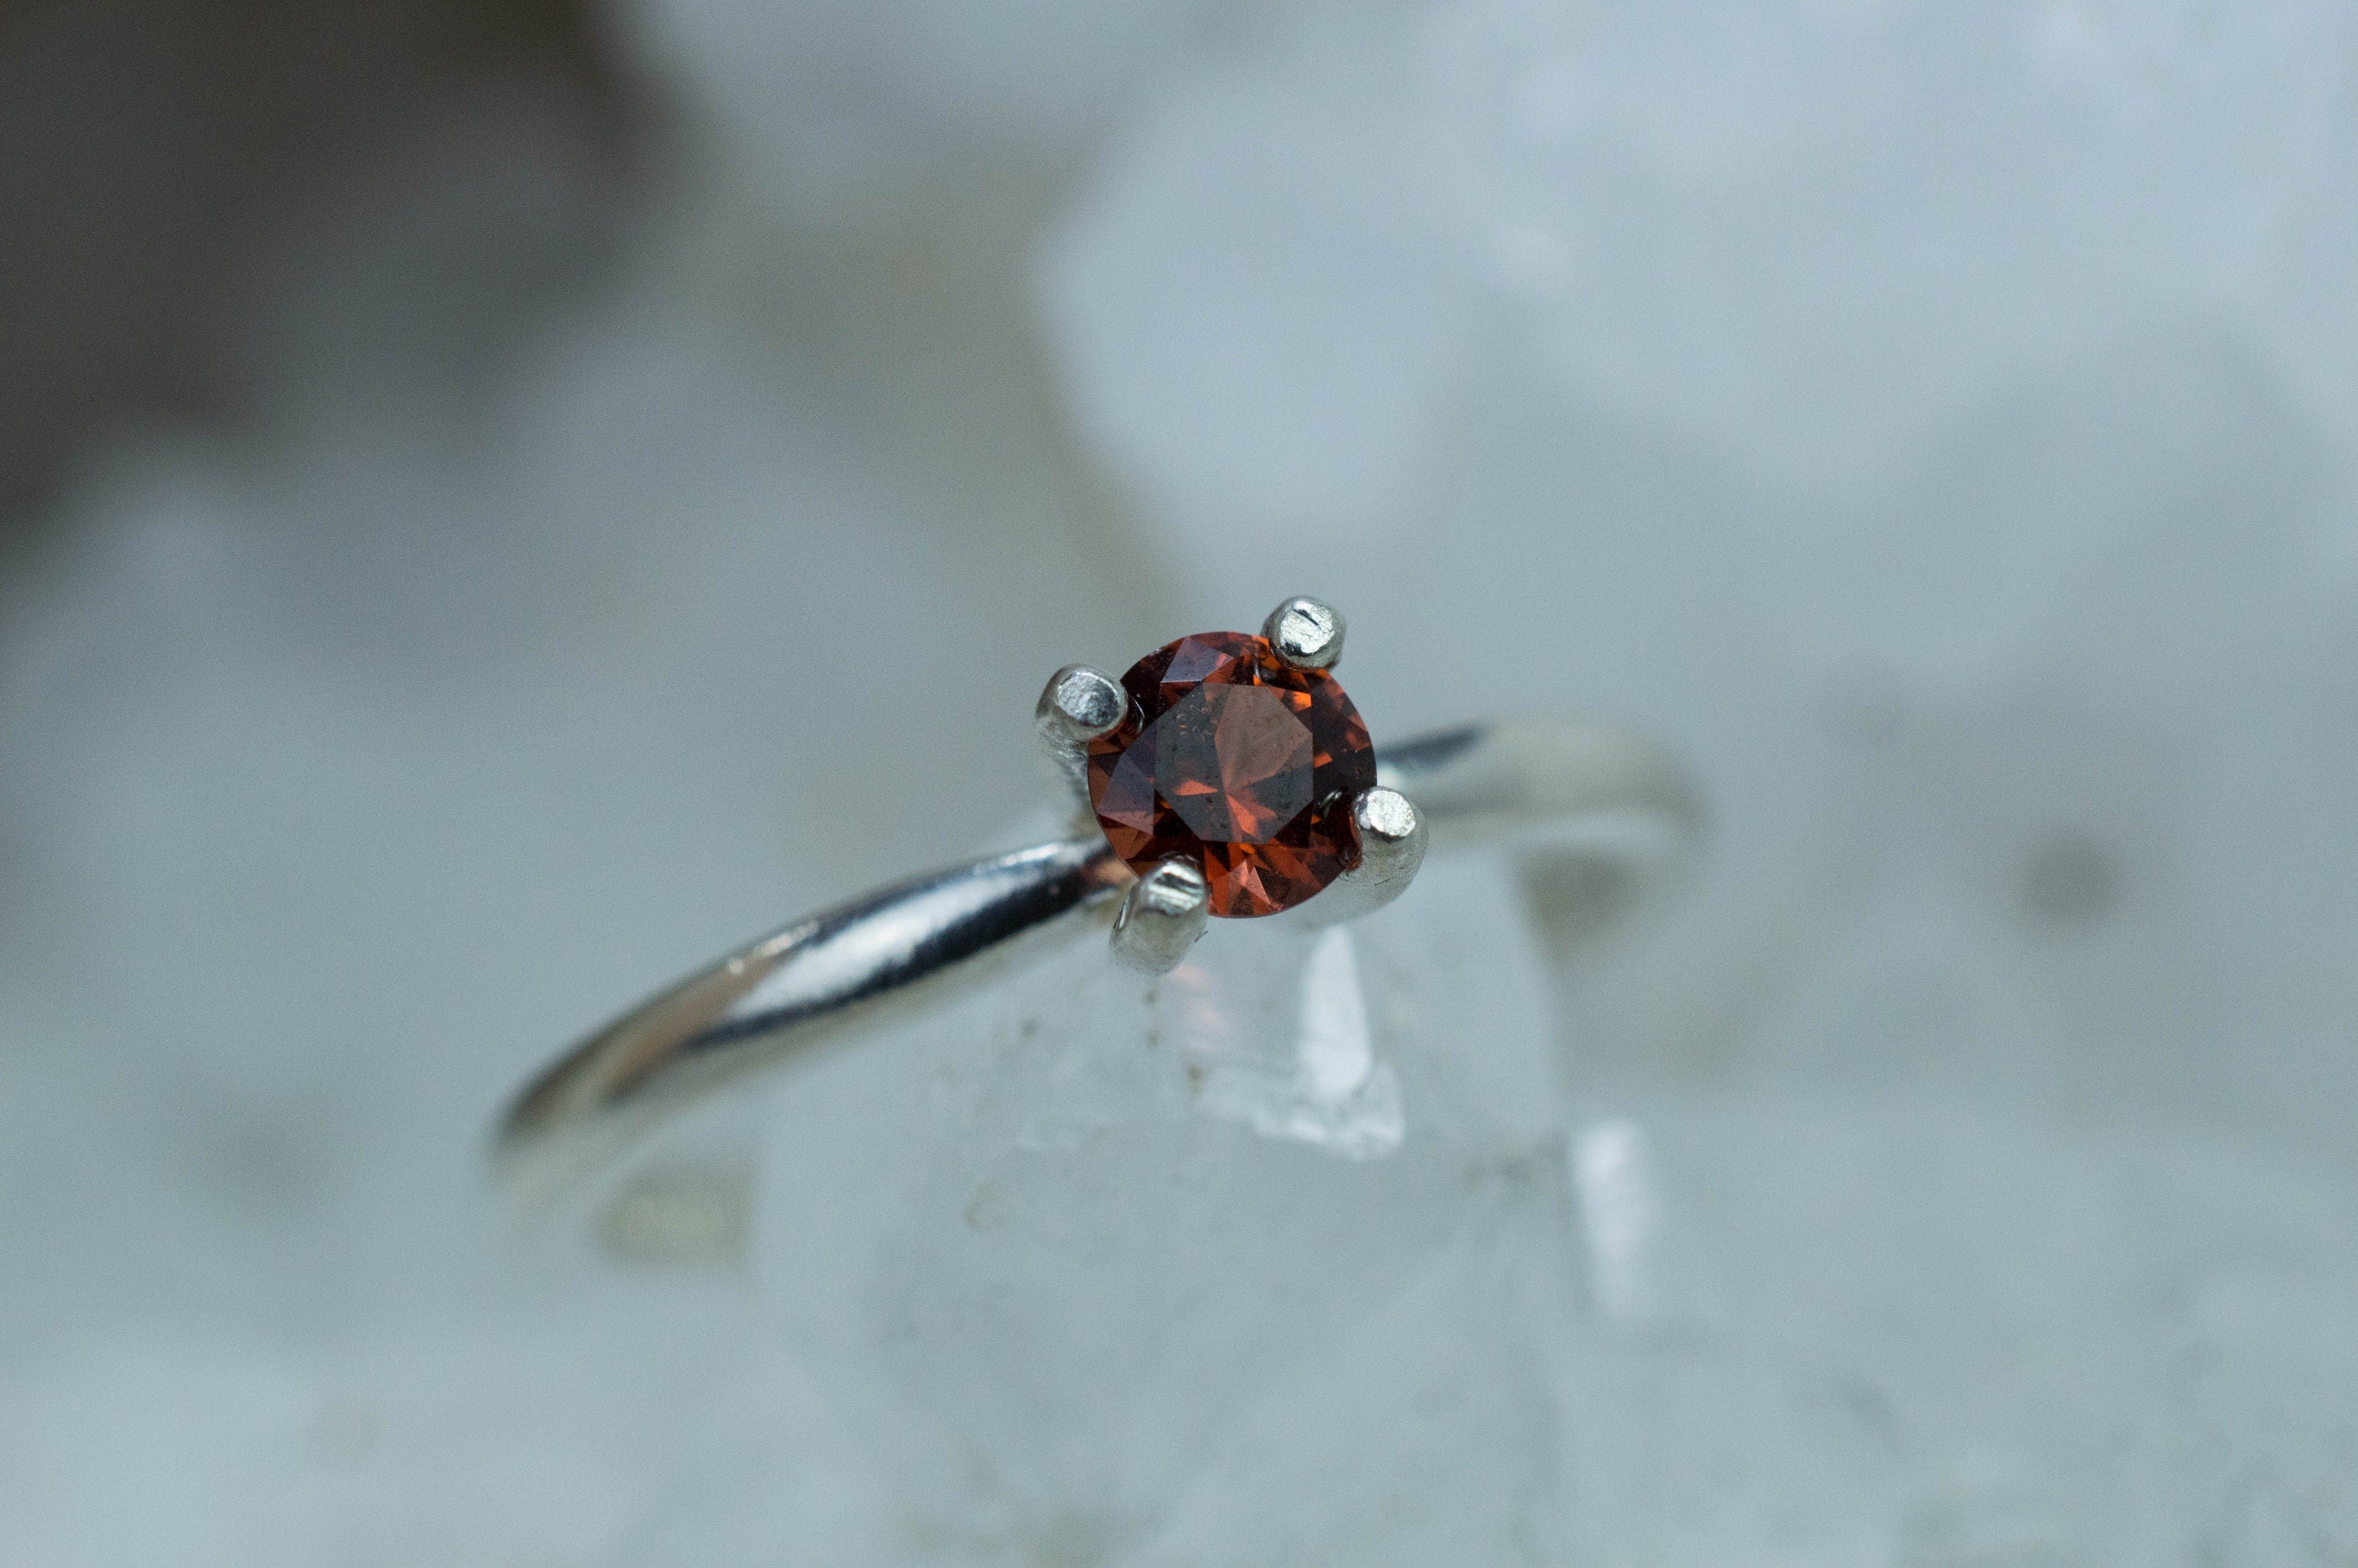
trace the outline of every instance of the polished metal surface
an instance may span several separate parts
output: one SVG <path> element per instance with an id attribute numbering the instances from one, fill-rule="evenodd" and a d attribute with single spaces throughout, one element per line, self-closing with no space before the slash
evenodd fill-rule
<path id="1" fill-rule="evenodd" d="M 1085 809 L 1087 806 L 1087 755 L 1088 743 L 1120 727 L 1128 711 L 1129 695 L 1117 679 L 1087 666 L 1076 665 L 1060 668 L 1049 678 L 1035 707 L 1035 733 L 1055 776 Z"/>
<path id="2" fill-rule="evenodd" d="M 1265 621 L 1262 633 L 1281 660 L 1300 669 L 1331 669 L 1340 658 L 1347 628 L 1340 613 L 1322 601 L 1299 596 L 1282 602 Z"/>
<path id="3" fill-rule="evenodd" d="M 1098 832 L 982 859 L 901 883 L 789 925 L 679 983 L 589 1037 L 535 1078 L 515 1100 L 498 1130 L 499 1162 L 514 1193 L 529 1207 L 557 1202 L 592 1184 L 653 1127 L 752 1075 L 981 987 L 1048 946 L 1101 930 L 1135 880 Z M 1378 752 L 1380 789 L 1361 799 L 1362 831 L 1379 831 L 1379 886 L 1413 872 L 1417 843 L 1445 853 L 1507 840 L 1572 844 L 1644 863 L 1668 862 L 1702 830 L 1700 800 L 1681 767 L 1654 743 L 1618 729 L 1539 719 L 1475 723 Z M 1356 896 L 1338 882 L 1303 908 L 1342 894 L 1338 914 Z M 1390 791 L 1414 804 L 1407 833 Z"/>
<path id="4" fill-rule="evenodd" d="M 1160 862 L 1131 885 L 1114 921 L 1109 945 L 1116 959 L 1136 972 L 1156 977 L 1176 968 L 1207 929 L 1210 918 L 1209 884 L 1202 869 L 1185 860 L 1174 859 Z"/>
<path id="5" fill-rule="evenodd" d="M 1325 926 L 1359 918 L 1390 903 L 1407 890 L 1424 859 L 1430 842 L 1422 814 L 1408 797 L 1396 789 L 1379 785 L 1361 793 L 1351 804 L 1350 812 L 1361 856 L 1358 864 L 1345 871 L 1329 888 L 1287 914 L 1309 926 Z"/>

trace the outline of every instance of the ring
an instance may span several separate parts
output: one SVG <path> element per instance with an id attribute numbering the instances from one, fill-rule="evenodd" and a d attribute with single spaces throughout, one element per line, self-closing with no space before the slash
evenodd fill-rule
<path id="1" fill-rule="evenodd" d="M 1681 765 L 1658 744 L 1615 726 L 1540 719 L 1487 719 L 1379 749 L 1333 671 L 1345 640 L 1343 617 L 1318 600 L 1294 597 L 1271 612 L 1260 635 L 1220 632 L 1180 638 L 1140 660 L 1120 680 L 1079 665 L 1056 671 L 1034 709 L 1039 742 L 1074 815 L 1064 837 L 905 881 L 794 923 L 690 976 L 592 1033 L 525 1085 L 497 1128 L 494 1160 L 510 1191 L 530 1211 L 581 1195 L 659 1127 L 750 1076 L 970 993 L 1051 947 L 1110 925 L 1111 957 L 1146 977 L 1177 968 L 1213 918 L 1281 917 L 1319 926 L 1371 914 L 1405 892 L 1430 849 L 1452 852 L 1512 840 L 1656 863 L 1673 860 L 1703 829 L 1701 798 Z"/>

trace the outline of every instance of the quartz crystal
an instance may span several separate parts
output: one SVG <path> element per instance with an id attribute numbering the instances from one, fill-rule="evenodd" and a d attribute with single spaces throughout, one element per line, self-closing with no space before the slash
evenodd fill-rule
<path id="1" fill-rule="evenodd" d="M 1536 1374 L 1571 1325 L 1561 1286 L 1572 1260 L 1540 973 L 1495 871 L 1461 863 L 1432 867 L 1409 898 L 1355 927 L 1310 935 L 1271 923 L 1217 925 L 1179 972 L 1149 985 L 1117 968 L 1098 942 L 1081 945 L 995 993 L 817 1065 L 778 1099 L 756 1208 L 756 1270 L 784 1331 L 899 1480 L 910 1541 L 963 1562 L 1227 1563 L 1242 1541 L 1313 1545 L 1355 1536 L 1362 1509 L 1414 1506 L 1420 1520 L 1353 1558 L 1362 1563 L 1520 1562 L 1469 1544 L 1544 1535 L 1559 1514 L 1554 1381 Z"/>

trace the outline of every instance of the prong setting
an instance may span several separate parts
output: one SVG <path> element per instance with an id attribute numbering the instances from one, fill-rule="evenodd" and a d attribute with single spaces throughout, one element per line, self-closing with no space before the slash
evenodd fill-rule
<path id="1" fill-rule="evenodd" d="M 1206 929 L 1210 916 L 1208 884 L 1201 869 L 1184 860 L 1172 859 L 1157 864 L 1131 886 L 1116 918 L 1110 939 L 1113 957 L 1126 967 L 1147 976 L 1161 976 L 1177 968 Z"/>
<path id="2" fill-rule="evenodd" d="M 1035 706 L 1035 729 L 1040 746 L 1055 776 L 1082 806 L 1087 806 L 1087 767 L 1088 743 L 1120 727 L 1128 712 L 1129 694 L 1117 679 L 1087 665 L 1073 665 L 1059 669 L 1049 678 Z"/>
<path id="3" fill-rule="evenodd" d="M 1348 809 L 1360 850 L 1359 864 L 1343 873 L 1330 887 L 1295 911 L 1303 925 L 1325 926 L 1364 916 L 1386 905 L 1408 888 L 1422 864 L 1430 840 L 1422 815 L 1405 795 L 1380 784 L 1362 792 L 1352 800 Z"/>
<path id="4" fill-rule="evenodd" d="M 1309 670 L 1330 670 L 1340 658 L 1347 627 L 1340 613 L 1322 601 L 1304 597 L 1293 597 L 1281 603 L 1265 621 L 1262 633 L 1280 660 L 1295 668 Z"/>

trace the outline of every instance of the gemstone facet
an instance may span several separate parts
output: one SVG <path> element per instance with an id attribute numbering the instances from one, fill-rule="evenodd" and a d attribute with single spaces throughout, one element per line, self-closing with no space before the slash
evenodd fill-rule
<path id="1" fill-rule="evenodd" d="M 1375 757 L 1365 722 L 1331 674 L 1285 665 L 1261 636 L 1215 632 L 1179 639 L 1141 660 L 1122 677 L 1130 708 L 1120 727 L 1088 745 L 1087 783 L 1091 803 L 1114 850 L 1141 876 L 1162 860 L 1180 856 L 1201 867 L 1209 884 L 1211 914 L 1227 917 L 1264 915 L 1298 904 L 1327 886 L 1359 858 L 1348 811 L 1352 798 L 1376 783 Z"/>

